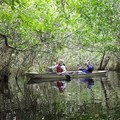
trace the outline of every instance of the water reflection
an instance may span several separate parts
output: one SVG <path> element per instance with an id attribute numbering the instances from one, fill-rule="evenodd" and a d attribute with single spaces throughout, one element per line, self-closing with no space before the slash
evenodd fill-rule
<path id="1" fill-rule="evenodd" d="M 79 79 L 80 80 L 75 79 L 70 81 L 69 82 L 64 80 L 60 81 L 61 80 L 55 81 L 49 81 L 37 83 L 25 85 L 23 97 L 19 92 L 19 94 L 14 91 L 10 91 L 11 94 L 10 99 L 6 100 L 2 94 L 1 93 L 0 102 L 0 114 L 1 120 L 14 120 L 12 119 L 21 120 L 73 120 L 119 120 L 120 106 L 120 89 L 118 86 L 120 80 L 120 76 L 116 73 L 111 72 L 113 73 L 108 74 L 108 77 L 102 77 L 86 79 L 87 78 Z M 65 92 L 63 93 L 65 94 L 60 94 L 61 90 L 59 93 L 59 87 L 63 89 L 62 93 Z M 91 91 L 94 95 L 94 98 L 91 93 Z"/>
<path id="2" fill-rule="evenodd" d="M 65 81 L 60 81 L 52 83 L 51 82 L 52 87 L 57 88 L 58 88 L 59 92 L 62 93 L 64 92 L 67 86 L 68 81 L 64 80 Z"/>
<path id="3" fill-rule="evenodd" d="M 91 89 L 92 87 L 93 85 L 94 87 L 94 79 L 92 78 L 84 78 L 80 79 L 80 84 L 82 82 L 86 84 L 87 88 Z"/>

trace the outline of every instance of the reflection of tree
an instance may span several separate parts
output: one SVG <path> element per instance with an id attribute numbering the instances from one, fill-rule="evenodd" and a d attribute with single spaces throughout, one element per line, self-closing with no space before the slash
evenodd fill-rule
<path id="1" fill-rule="evenodd" d="M 111 81 L 109 81 L 107 80 L 109 80 L 107 76 L 107 79 L 101 78 L 101 85 L 104 92 L 105 101 L 106 105 L 107 119 L 109 120 L 110 118 L 110 120 L 114 119 L 118 120 L 116 119 L 119 118 L 120 108 L 120 104 L 119 106 L 120 100 L 119 102 L 119 97 L 116 90 L 115 91 L 116 85 L 116 84 L 118 80 L 116 77 L 117 75 L 114 76 L 114 73 L 113 76 L 110 72 L 110 76 L 109 76 Z M 111 84 L 110 82 L 111 82 L 113 83 Z M 112 111 L 112 115 L 111 113 Z"/>
<path id="2" fill-rule="evenodd" d="M 100 80 L 103 91 L 106 105 L 105 108 L 106 106 L 106 112 L 108 120 L 110 119 L 110 114 L 111 116 L 110 111 L 110 109 L 111 105 L 109 97 L 108 98 L 109 94 L 108 94 L 110 89 L 111 90 L 112 90 L 112 86 L 111 86 L 110 82 L 107 81 L 107 79 L 101 78 L 100 77 L 101 81 Z M 108 93 L 107 91 L 108 89 Z"/>
<path id="3" fill-rule="evenodd" d="M 105 101 L 99 101 L 100 100 L 96 101 L 93 97 L 94 101 L 91 101 L 90 97 L 92 92 L 91 89 L 86 89 L 86 84 L 77 84 L 78 86 L 77 88 L 76 83 L 75 81 L 71 81 L 67 88 L 69 88 L 69 85 L 71 85 L 70 90 L 66 89 L 65 94 L 61 94 L 52 87 L 50 83 L 45 83 L 30 85 L 24 88 L 24 96 L 20 96 L 22 97 L 22 100 L 19 96 L 15 95 L 17 99 L 13 98 L 12 99 L 14 105 L 11 104 L 13 103 L 10 103 L 12 107 L 3 111 L 2 111 L 1 115 L 2 119 L 1 120 L 9 119 L 13 119 L 13 117 L 17 117 L 15 118 L 21 120 L 23 119 L 28 120 L 26 119 L 33 120 L 43 120 L 41 119 L 48 120 L 57 120 L 61 119 L 70 120 L 80 120 L 78 119 L 86 120 L 90 118 L 90 120 L 95 120 L 99 119 L 109 120 L 108 116 L 112 120 L 112 118 L 115 119 L 119 118 L 120 107 L 119 102 L 114 99 L 109 99 L 109 92 L 113 91 L 114 92 L 115 92 L 112 85 L 105 79 L 107 78 L 100 78 L 101 80 L 101 84 L 104 95 L 104 97 Z M 110 100 L 112 100 L 116 103 L 113 105 L 111 105 Z M 105 102 L 105 107 L 103 106 L 104 102 Z M 4 104 L 7 105 L 7 102 Z M 112 109 L 110 108 L 115 108 L 116 109 Z M 71 88 L 75 87 L 74 88 L 74 89 Z M 90 93 L 87 92 L 90 91 Z M 113 112 L 112 113 L 112 114 L 109 113 Z"/>
<path id="4" fill-rule="evenodd" d="M 106 103 L 106 108 L 108 109 L 109 108 L 108 101 L 108 96 L 106 88 L 104 82 L 102 78 L 99 79 L 101 79 L 100 83 L 101 81 L 101 85 L 103 90 Z"/>

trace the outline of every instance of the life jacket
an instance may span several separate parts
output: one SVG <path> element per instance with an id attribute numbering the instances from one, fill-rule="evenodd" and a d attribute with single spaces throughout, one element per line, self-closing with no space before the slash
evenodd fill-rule
<path id="1" fill-rule="evenodd" d="M 58 65 L 57 67 L 57 71 L 58 73 L 63 72 L 63 68 L 62 70 L 61 65 Z"/>
<path id="2" fill-rule="evenodd" d="M 88 69 L 87 71 L 90 73 L 92 73 L 92 72 L 94 69 L 95 68 L 91 65 L 87 65 Z"/>

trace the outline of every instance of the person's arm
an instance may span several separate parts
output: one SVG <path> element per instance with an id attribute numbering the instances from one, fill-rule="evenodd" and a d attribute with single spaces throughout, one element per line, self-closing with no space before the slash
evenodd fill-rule
<path id="1" fill-rule="evenodd" d="M 54 72 L 56 71 L 57 65 L 54 66 L 50 67 L 47 68 L 51 71 Z"/>
<path id="2" fill-rule="evenodd" d="M 65 66 L 64 65 L 62 66 L 63 72 L 60 73 L 66 73 L 66 71 L 67 71 Z"/>

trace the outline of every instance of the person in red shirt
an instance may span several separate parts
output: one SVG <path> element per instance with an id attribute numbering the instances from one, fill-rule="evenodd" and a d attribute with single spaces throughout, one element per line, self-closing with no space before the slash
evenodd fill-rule
<path id="1" fill-rule="evenodd" d="M 52 67 L 47 68 L 50 69 L 48 70 L 53 72 L 54 70 L 59 74 L 65 73 L 66 72 L 66 68 L 64 62 L 64 60 L 60 59 L 57 65 L 56 65 Z"/>

